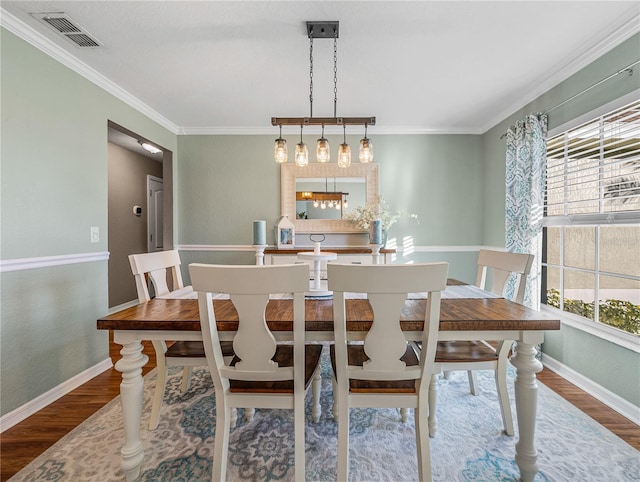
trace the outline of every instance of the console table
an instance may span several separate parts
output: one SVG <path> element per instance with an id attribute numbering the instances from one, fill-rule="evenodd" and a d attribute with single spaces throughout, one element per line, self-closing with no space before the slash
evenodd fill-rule
<path id="1" fill-rule="evenodd" d="M 322 246 L 322 251 L 325 251 L 337 254 L 337 262 L 344 263 L 371 264 L 375 264 L 374 254 L 370 246 L 350 247 L 340 247 Z M 289 264 L 298 261 L 298 253 L 305 252 L 313 252 L 313 246 L 284 249 L 268 248 L 264 249 L 264 264 Z M 396 253 L 395 249 L 383 248 L 379 250 L 379 256 L 383 264 L 389 264 L 393 262 L 393 258 Z"/>

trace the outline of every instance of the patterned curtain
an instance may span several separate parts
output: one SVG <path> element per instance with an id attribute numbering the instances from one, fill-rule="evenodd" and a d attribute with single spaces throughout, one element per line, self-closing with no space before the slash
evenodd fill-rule
<path id="1" fill-rule="evenodd" d="M 545 193 L 547 114 L 529 114 L 525 120 L 519 121 L 506 132 L 506 182 L 505 227 L 506 232 L 505 247 L 510 252 L 535 254 L 535 257 L 531 273 L 528 279 L 524 303 L 529 307 L 539 308 L 542 243 L 542 228 L 544 197 Z M 515 288 L 515 277 L 508 283 L 507 296 L 512 296 Z"/>

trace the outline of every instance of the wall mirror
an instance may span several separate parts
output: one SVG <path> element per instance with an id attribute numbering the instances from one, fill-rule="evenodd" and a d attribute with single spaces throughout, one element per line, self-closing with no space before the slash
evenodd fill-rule
<path id="1" fill-rule="evenodd" d="M 293 221 L 297 233 L 357 233 L 361 232 L 352 222 L 342 219 L 342 215 L 359 206 L 363 206 L 367 203 L 375 203 L 378 199 L 378 164 L 355 164 L 347 168 L 339 168 L 336 163 L 312 163 L 302 168 L 292 164 L 281 164 L 281 212 Z M 333 201 L 333 207 L 322 210 L 313 208 L 313 200 Z M 342 198 L 340 209 L 336 209 L 335 204 L 339 194 Z M 347 193 L 348 208 L 344 208 L 343 204 L 345 197 L 343 193 Z M 305 213 L 303 218 L 298 214 Z M 320 195 L 326 192 L 326 196 Z"/>

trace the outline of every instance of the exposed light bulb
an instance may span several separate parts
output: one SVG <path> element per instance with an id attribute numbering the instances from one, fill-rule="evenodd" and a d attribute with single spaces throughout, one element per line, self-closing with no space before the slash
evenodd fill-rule
<path id="1" fill-rule="evenodd" d="M 359 157 L 359 161 L 362 163 L 369 163 L 373 161 L 373 145 L 370 139 L 365 137 L 360 140 Z"/>
<path id="2" fill-rule="evenodd" d="M 295 157 L 295 164 L 300 167 L 304 167 L 308 165 L 309 158 L 308 155 L 308 150 L 306 144 L 302 142 L 296 144 Z"/>
<path id="3" fill-rule="evenodd" d="M 316 154 L 317 162 L 321 163 L 325 163 L 330 161 L 330 147 L 329 142 L 326 138 L 322 137 L 317 140 L 317 145 Z"/>
<path id="4" fill-rule="evenodd" d="M 286 163 L 288 159 L 287 143 L 285 139 L 279 138 L 275 140 L 274 153 L 274 158 L 277 163 Z"/>
<path id="5" fill-rule="evenodd" d="M 341 143 L 339 149 L 338 156 L 338 160 L 337 162 L 339 167 L 344 168 L 350 167 L 351 163 L 351 149 L 349 145 L 345 143 Z"/>

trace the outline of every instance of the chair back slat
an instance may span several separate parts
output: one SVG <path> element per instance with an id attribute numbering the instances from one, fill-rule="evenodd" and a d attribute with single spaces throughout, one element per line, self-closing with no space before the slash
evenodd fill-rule
<path id="1" fill-rule="evenodd" d="M 534 256 L 530 254 L 516 253 L 488 250 L 480 250 L 478 258 L 478 269 L 476 281 L 476 286 L 487 290 L 499 295 L 504 296 L 508 281 L 513 273 L 516 275 L 516 287 L 514 293 L 513 301 L 523 303 L 526 285 L 526 278 L 530 271 L 533 263 Z M 487 275 L 489 270 L 491 270 L 492 280 L 491 285 L 487 287 Z"/>
<path id="2" fill-rule="evenodd" d="M 330 263 L 328 267 L 328 289 L 334 292 L 334 324 L 336 348 L 336 363 L 337 367 L 346 366 L 347 373 L 342 377 L 366 380 L 392 380 L 419 379 L 428 386 L 431 368 L 424 370 L 425 366 L 429 367 L 433 364 L 440 314 L 440 292 L 445 289 L 449 263 L 423 263 L 407 265 L 345 265 Z M 369 360 L 361 366 L 347 364 L 347 344 L 345 298 L 345 292 L 366 293 L 373 312 L 373 321 L 364 341 L 364 350 Z M 428 292 L 425 313 L 425 321 L 422 340 L 424 356 L 420 358 L 420 367 L 406 367 L 401 358 L 406 350 L 407 340 L 400 324 L 400 317 L 407 295 L 412 292 Z"/>
<path id="3" fill-rule="evenodd" d="M 177 250 L 169 250 L 150 253 L 133 254 L 129 256 L 130 265 L 135 279 L 138 298 L 141 303 L 151 299 L 147 278 L 151 280 L 156 296 L 164 295 L 170 292 L 167 282 L 167 270 L 170 270 L 174 290 L 180 289 L 184 288 L 180 267 L 180 258 Z"/>
<path id="4" fill-rule="evenodd" d="M 245 380 L 294 380 L 294 368 L 279 367 L 272 359 L 276 350 L 276 339 L 266 323 L 265 314 L 270 294 L 283 293 L 293 293 L 294 313 L 294 345 L 301 344 L 301 351 L 297 350 L 294 357 L 302 353 L 301 364 L 304 372 L 304 291 L 308 289 L 308 267 L 304 265 L 242 266 L 196 264 L 188 265 L 193 288 L 198 294 L 205 351 L 208 349 L 215 353 L 216 368 L 212 375 L 217 382 L 224 386 L 228 386 L 228 379 Z M 238 328 L 233 341 L 234 352 L 240 360 L 235 366 L 226 366 L 222 358 L 212 298 L 213 293 L 223 293 L 228 294 L 238 314 Z"/>

